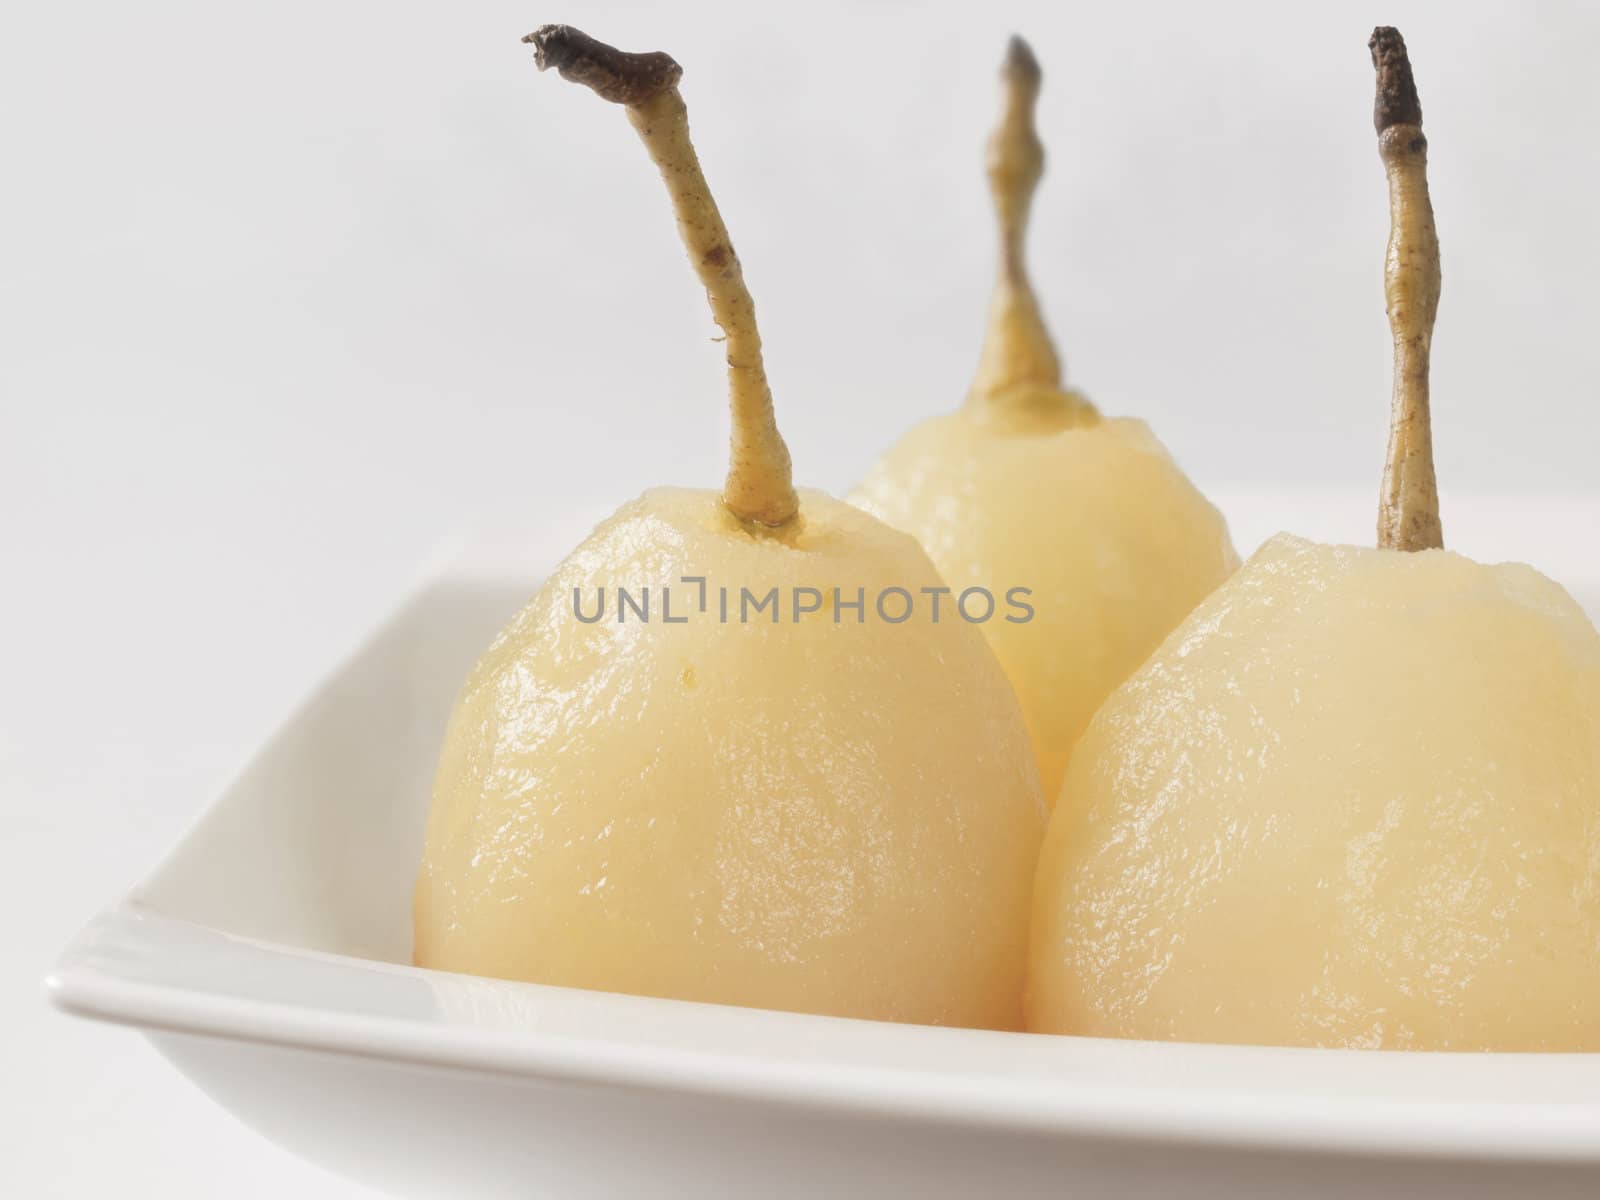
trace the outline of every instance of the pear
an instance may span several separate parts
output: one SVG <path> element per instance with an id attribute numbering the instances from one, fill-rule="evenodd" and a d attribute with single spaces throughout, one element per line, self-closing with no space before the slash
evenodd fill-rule
<path id="1" fill-rule="evenodd" d="M 725 338 L 733 419 L 731 467 L 724 491 L 650 490 L 605 521 L 560 566 L 478 662 L 457 701 L 442 750 L 414 902 L 415 962 L 425 967 L 558 985 L 874 1019 L 1012 1029 L 1019 1026 L 1032 879 L 1046 812 L 1017 700 L 981 634 L 963 621 L 933 620 L 923 592 L 943 585 L 914 539 L 823 493 L 792 488 L 788 453 L 776 426 L 750 293 L 689 139 L 678 65 L 667 54 L 626 54 L 562 25 L 529 34 L 539 63 L 621 105 L 662 173 L 684 242 Z"/>
<path id="2" fill-rule="evenodd" d="M 1395 349 L 1393 414 L 1376 549 L 1323 545 L 1282 534 L 1269 541 L 1109 698 L 1080 742 L 1051 822 L 1038 876 L 1028 1004 L 1030 1027 L 1040 1031 L 1157 1039 L 1426 1050 L 1600 1051 L 1600 635 L 1563 588 L 1524 564 L 1483 565 L 1443 549 L 1431 446 L 1428 368 L 1440 277 L 1419 104 L 1401 35 L 1380 27 L 1370 43 L 1379 83 L 1376 121 L 1392 207 L 1385 290 Z"/>
<path id="3" fill-rule="evenodd" d="M 1073 746 L 1100 703 L 1238 563 L 1223 518 L 1184 475 L 1143 421 L 1103 417 L 1083 395 L 1063 385 L 1060 364 L 1026 271 L 1024 241 L 1031 201 L 1043 168 L 1043 151 L 1033 125 L 1042 72 L 1025 41 L 1013 37 L 1001 74 L 1005 108 L 988 149 L 988 173 L 1000 231 L 999 273 L 977 375 L 963 407 L 915 426 L 874 465 L 849 500 L 919 539 L 952 589 L 1001 588 L 1034 609 L 1033 620 L 989 622 L 982 626 L 1019 696 L 1032 736 L 1047 800 L 1053 802 Z"/>

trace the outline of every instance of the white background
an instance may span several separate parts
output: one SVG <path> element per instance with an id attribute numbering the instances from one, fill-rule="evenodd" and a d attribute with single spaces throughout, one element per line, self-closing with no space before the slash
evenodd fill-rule
<path id="1" fill-rule="evenodd" d="M 755 5 L 280 0 L 272 5 L 82 0 L 9 12 L 0 51 L 0 926 L 3 942 L 0 1193 L 19 1196 L 355 1194 L 259 1142 L 209 1106 L 134 1036 L 48 1014 L 36 983 L 75 926 L 144 871 L 321 669 L 384 607 L 441 540 L 463 529 L 556 523 L 659 483 L 718 484 L 724 433 L 719 353 L 652 171 L 618 110 L 535 70 L 518 36 L 543 20 L 567 20 L 633 49 L 667 48 L 680 59 L 698 143 L 759 304 L 781 418 L 802 480 L 839 491 L 908 423 L 959 401 L 974 361 L 993 248 L 981 156 L 1005 34 L 1026 31 L 1048 73 L 1039 117 L 1051 160 L 1036 212 L 1032 261 L 1072 378 L 1110 412 L 1145 414 L 1203 487 L 1374 489 L 1384 440 L 1388 355 L 1379 276 L 1387 218 L 1372 128 L 1366 35 L 1377 20 L 1399 24 L 1411 44 L 1426 114 L 1445 275 L 1434 375 L 1439 475 L 1450 493 L 1593 491 L 1600 315 L 1598 7 L 1575 4 L 863 4 Z M 1348 536 L 1365 536 L 1372 513 L 1351 511 Z"/>

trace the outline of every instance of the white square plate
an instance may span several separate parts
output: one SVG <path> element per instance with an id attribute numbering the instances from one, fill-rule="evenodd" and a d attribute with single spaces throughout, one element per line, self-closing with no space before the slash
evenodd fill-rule
<path id="1" fill-rule="evenodd" d="M 410 900 L 436 751 L 456 688 L 479 652 L 535 587 L 524 557 L 465 557 L 412 597 L 303 704 L 157 872 L 77 937 L 47 984 L 55 1003 L 73 1013 L 138 1026 L 191 1079 L 262 1134 L 330 1168 L 405 1196 L 1012 1195 L 1228 1195 L 1600 1196 L 1600 1055 L 1410 1054 L 1123 1042 L 892 1025 L 612 995 L 451 975 L 410 967 Z M 1563 561 L 1524 552 L 1600 612 L 1600 588 L 1570 544 Z M 1244 545 L 1278 524 L 1307 528 L 1281 499 L 1256 505 L 1240 532 Z M 1475 508 L 1492 552 L 1498 533 L 1541 527 L 1486 501 Z M 1584 500 L 1540 516 L 1587 537 L 1600 506 Z"/>

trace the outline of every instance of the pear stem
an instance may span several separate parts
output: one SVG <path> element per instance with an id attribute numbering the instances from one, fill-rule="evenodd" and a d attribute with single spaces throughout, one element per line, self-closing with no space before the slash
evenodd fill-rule
<path id="1" fill-rule="evenodd" d="M 1432 335 L 1441 288 L 1440 253 L 1426 176 L 1427 142 L 1421 128 L 1422 113 L 1404 40 L 1394 27 L 1378 27 L 1368 42 L 1377 76 L 1374 121 L 1387 177 L 1391 227 L 1385 262 L 1385 300 L 1393 341 L 1393 383 L 1390 434 L 1380 498 L 1377 537 L 1379 548 L 1412 551 L 1443 548 L 1443 540 L 1432 446 L 1429 373 Z"/>
<path id="2" fill-rule="evenodd" d="M 522 39 L 534 46 L 539 69 L 555 68 L 564 78 L 586 85 L 603 98 L 622 105 L 660 172 L 672 202 L 680 237 L 707 295 L 714 320 L 723 331 L 732 418 L 730 465 L 723 494 L 723 503 L 742 522 L 777 529 L 794 521 L 799 509 L 787 446 L 778 430 L 753 303 L 725 225 L 704 176 L 690 137 L 686 106 L 677 87 L 682 68 L 666 53 L 630 54 L 600 42 L 566 25 L 546 25 Z"/>
<path id="3" fill-rule="evenodd" d="M 1025 266 L 1025 239 L 1033 197 L 1043 172 L 1044 151 L 1035 127 L 1035 109 L 1042 82 L 1041 68 L 1026 41 L 1013 35 L 1001 71 L 1003 105 L 1001 117 L 988 142 L 987 169 L 999 230 L 998 275 L 978 368 L 968 402 L 983 407 L 1021 389 L 1035 396 L 1055 396 L 1063 405 L 1072 399 L 1061 391 L 1062 369 Z"/>

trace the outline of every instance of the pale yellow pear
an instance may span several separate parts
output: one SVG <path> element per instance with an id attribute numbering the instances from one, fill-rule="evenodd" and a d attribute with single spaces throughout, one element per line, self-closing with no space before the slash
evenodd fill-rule
<path id="1" fill-rule="evenodd" d="M 990 621 L 981 625 L 1022 703 L 1048 799 L 1054 798 L 1073 746 L 1101 702 L 1237 564 L 1222 517 L 1181 473 L 1142 421 L 1115 419 L 1050 433 L 1014 432 L 959 413 L 933 419 L 912 430 L 877 465 L 849 500 L 919 540 L 955 594 L 975 586 L 1015 595 L 1034 610 L 1031 621 Z"/>
<path id="2" fill-rule="evenodd" d="M 1393 29 L 1379 29 L 1371 45 L 1379 74 L 1378 131 L 1390 184 L 1392 227 L 1385 285 L 1395 344 L 1395 398 L 1377 549 L 1321 545 L 1279 534 L 1205 601 L 1103 705 L 1079 743 L 1054 811 L 1038 875 L 1027 1010 L 1033 1030 L 1137 1038 L 1429 1050 L 1600 1051 L 1600 635 L 1564 589 L 1524 564 L 1481 565 L 1443 549 L 1429 433 L 1428 355 L 1439 290 L 1438 251 L 1425 177 L 1426 144 L 1404 44 Z"/>
<path id="3" fill-rule="evenodd" d="M 979 371 L 966 405 L 914 427 L 877 462 L 849 500 L 919 539 L 952 588 L 982 587 L 999 594 L 1021 587 L 1035 615 L 1030 622 L 995 621 L 982 625 L 1017 692 L 1033 739 L 1047 798 L 1052 802 L 1073 745 L 1104 697 L 1136 668 L 1175 625 L 1238 565 L 1224 521 L 1140 420 L 1103 418 L 1083 396 L 1062 386 L 1061 369 L 1026 274 L 1022 247 L 1027 215 L 1044 160 L 1031 118 L 1041 80 L 1037 63 L 1023 41 L 1014 38 L 1003 72 L 1007 108 L 990 144 L 990 178 L 1001 226 L 1001 268 Z"/>
<path id="4" fill-rule="evenodd" d="M 1104 705 L 1080 743 L 1052 820 L 1040 866 L 1029 999 L 1030 1027 L 1039 1031 L 1159 1039 L 1421 1049 L 1600 1050 L 1600 635 L 1562 588 L 1523 564 L 1485 566 L 1440 549 L 1411 553 L 1321 545 L 1280 534 L 1200 607 Z"/>
<path id="5" fill-rule="evenodd" d="M 820 492 L 795 493 L 774 421 L 748 291 L 690 147 L 676 64 L 663 55 L 625 55 L 562 26 L 532 34 L 541 61 L 624 105 L 667 179 L 683 235 L 726 336 L 736 436 L 726 491 L 651 490 L 603 523 L 558 569 L 474 668 L 453 713 L 440 762 L 415 900 L 415 961 L 427 967 L 545 983 L 865 1018 L 1012 1029 L 1019 1027 L 1032 880 L 1046 815 L 1026 730 L 1008 682 L 977 628 L 958 620 L 934 620 L 922 590 L 941 586 L 929 558 L 911 538 Z"/>

